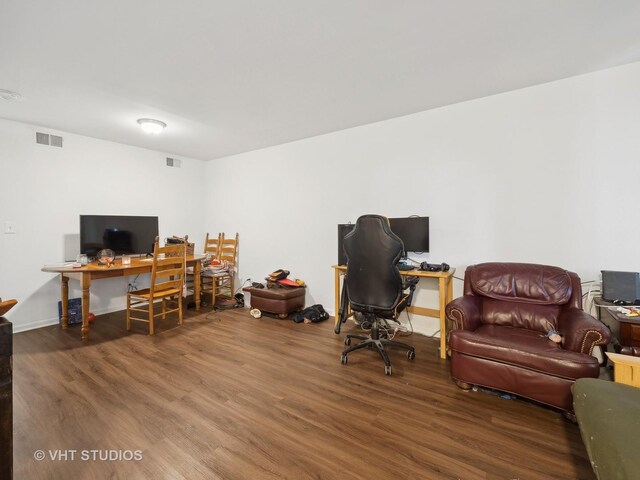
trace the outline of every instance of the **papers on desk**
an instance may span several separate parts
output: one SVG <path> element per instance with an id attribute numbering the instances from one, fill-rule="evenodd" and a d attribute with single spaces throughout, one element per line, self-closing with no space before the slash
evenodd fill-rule
<path id="1" fill-rule="evenodd" d="M 60 262 L 58 263 L 50 263 L 44 264 L 44 268 L 79 268 L 83 265 L 77 262 Z"/>

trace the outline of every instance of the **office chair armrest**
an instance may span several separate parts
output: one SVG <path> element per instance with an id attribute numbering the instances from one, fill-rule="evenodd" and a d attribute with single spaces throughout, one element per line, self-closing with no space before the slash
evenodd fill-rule
<path id="1" fill-rule="evenodd" d="M 452 323 L 452 329 L 458 329 L 474 331 L 481 325 L 482 303 L 481 297 L 470 295 L 465 295 L 450 302 L 445 309 L 446 318 Z"/>
<path id="2" fill-rule="evenodd" d="M 402 286 L 403 290 L 413 287 L 415 288 L 419 280 L 419 277 L 415 276 L 405 276 L 403 280 L 403 284 Z"/>
<path id="3" fill-rule="evenodd" d="M 561 312 L 558 318 L 558 329 L 563 338 L 562 345 L 564 349 L 587 354 L 591 354 L 594 347 L 598 345 L 608 345 L 610 338 L 610 331 L 604 324 L 582 310 L 575 308 L 565 308 Z"/>

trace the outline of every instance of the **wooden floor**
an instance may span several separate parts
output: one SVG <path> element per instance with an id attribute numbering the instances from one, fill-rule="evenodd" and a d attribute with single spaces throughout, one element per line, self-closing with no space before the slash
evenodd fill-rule
<path id="1" fill-rule="evenodd" d="M 359 351 L 350 356 L 348 365 L 341 365 L 342 336 L 333 335 L 331 322 L 308 325 L 270 318 L 252 319 L 245 309 L 214 313 L 189 314 L 182 328 L 172 319 L 161 323 L 154 338 L 147 336 L 143 323 L 135 325 L 131 333 L 125 332 L 122 313 L 97 317 L 88 346 L 82 345 L 78 326 L 65 331 L 53 326 L 14 335 L 15 479 L 363 479 L 594 479 L 577 427 L 554 411 L 522 400 L 507 400 L 481 392 L 463 392 L 450 381 L 448 363 L 437 358 L 437 341 L 417 334 L 406 339 L 416 347 L 416 359 L 410 362 L 402 351 L 392 351 L 393 376 L 384 376 L 382 362 L 374 351 Z M 140 461 L 96 461 L 80 459 L 83 450 L 142 451 Z M 51 460 L 49 450 L 77 450 L 75 460 Z M 33 457 L 39 449 L 49 457 L 39 462 Z"/>

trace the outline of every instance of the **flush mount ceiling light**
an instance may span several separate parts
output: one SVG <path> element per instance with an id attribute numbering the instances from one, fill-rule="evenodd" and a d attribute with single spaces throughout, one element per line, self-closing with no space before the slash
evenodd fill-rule
<path id="1" fill-rule="evenodd" d="M 137 120 L 137 122 L 145 132 L 150 134 L 155 135 L 159 134 L 167 125 L 163 122 L 158 120 L 146 118 L 142 118 Z"/>
<path id="2" fill-rule="evenodd" d="M 1 98 L 8 101 L 14 101 L 19 100 L 22 98 L 21 94 L 9 90 L 1 89 L 0 90 L 0 98 Z"/>

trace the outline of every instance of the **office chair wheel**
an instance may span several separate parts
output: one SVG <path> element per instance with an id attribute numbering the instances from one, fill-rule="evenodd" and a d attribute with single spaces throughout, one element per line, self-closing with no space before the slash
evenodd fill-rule
<path id="1" fill-rule="evenodd" d="M 346 365 L 348 361 L 348 359 L 347 355 L 343 354 L 341 356 L 341 364 Z"/>
<path id="2" fill-rule="evenodd" d="M 410 350 L 407 352 L 407 356 L 408 360 L 414 360 L 415 358 L 415 352 L 414 350 Z"/>
<path id="3" fill-rule="evenodd" d="M 392 373 L 392 369 L 391 365 L 385 365 L 385 375 L 391 375 Z"/>
<path id="4" fill-rule="evenodd" d="M 344 342 L 345 345 L 347 346 L 351 345 L 351 338 L 349 337 L 345 337 Z"/>

